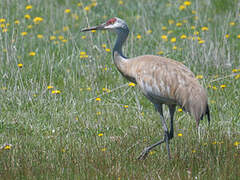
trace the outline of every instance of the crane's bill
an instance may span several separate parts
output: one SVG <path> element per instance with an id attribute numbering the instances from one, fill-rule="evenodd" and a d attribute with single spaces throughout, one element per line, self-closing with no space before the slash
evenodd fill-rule
<path id="1" fill-rule="evenodd" d="M 89 28 L 85 28 L 80 31 L 83 32 L 95 30 L 103 30 L 104 29 L 104 25 L 100 25 L 98 26 L 94 26 Z"/>

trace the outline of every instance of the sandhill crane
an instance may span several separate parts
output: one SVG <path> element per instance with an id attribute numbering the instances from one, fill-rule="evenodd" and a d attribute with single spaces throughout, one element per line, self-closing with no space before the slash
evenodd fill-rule
<path id="1" fill-rule="evenodd" d="M 110 19 L 106 22 L 98 26 L 82 29 L 82 32 L 94 30 L 114 30 L 118 36 L 113 51 L 113 60 L 119 72 L 128 80 L 138 85 L 143 94 L 153 103 L 156 109 L 160 114 L 161 119 L 164 132 L 164 138 L 161 140 L 150 146 L 145 148 L 138 158 L 139 159 L 143 159 L 147 156 L 151 149 L 165 142 L 167 149 L 169 160 L 170 156 L 169 141 L 173 138 L 174 134 L 173 121 L 175 111 L 177 105 L 181 106 L 184 110 L 188 112 L 195 118 L 197 128 L 199 125 L 199 121 L 204 117 L 202 116 L 207 115 L 209 124 L 210 122 L 210 114 L 208 104 L 206 91 L 199 83 L 192 72 L 185 66 L 181 63 L 171 59 L 153 55 L 145 55 L 132 58 L 127 58 L 123 55 L 122 46 L 128 37 L 129 31 L 127 24 L 121 19 L 116 17 Z M 170 133 L 163 115 L 162 105 L 164 104 L 168 106 L 170 115 Z"/>

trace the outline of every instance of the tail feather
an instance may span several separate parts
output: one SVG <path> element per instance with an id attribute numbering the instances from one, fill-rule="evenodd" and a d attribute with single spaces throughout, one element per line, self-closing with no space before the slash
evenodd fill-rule
<path id="1" fill-rule="evenodd" d="M 210 120 L 211 120 L 210 116 L 210 112 L 209 105 L 207 103 L 206 110 L 205 114 L 204 113 L 201 117 L 201 121 L 202 120 L 204 115 L 206 115 L 207 115 L 208 121 L 209 126 L 210 124 Z"/>

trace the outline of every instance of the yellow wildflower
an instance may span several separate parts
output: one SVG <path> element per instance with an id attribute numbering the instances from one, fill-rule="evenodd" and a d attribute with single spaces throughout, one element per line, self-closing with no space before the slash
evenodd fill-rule
<path id="1" fill-rule="evenodd" d="M 27 10 L 28 10 L 32 9 L 32 5 L 28 5 L 24 8 Z"/>
<path id="2" fill-rule="evenodd" d="M 83 39 L 86 39 L 86 36 L 84 35 L 80 37 Z"/>
<path id="3" fill-rule="evenodd" d="M 171 39 L 170 41 L 173 43 L 176 42 L 176 38 L 174 37 L 172 38 Z"/>
<path id="4" fill-rule="evenodd" d="M 220 85 L 221 88 L 223 89 L 227 87 L 225 84 Z"/>
<path id="5" fill-rule="evenodd" d="M 141 35 L 139 33 L 137 36 L 137 39 L 141 39 Z"/>
<path id="6" fill-rule="evenodd" d="M 188 37 L 184 34 L 179 37 L 182 39 L 186 39 Z"/>
<path id="7" fill-rule="evenodd" d="M 30 51 L 29 56 L 35 56 L 37 54 L 35 52 L 31 52 Z"/>
<path id="8" fill-rule="evenodd" d="M 182 26 L 182 23 L 178 22 L 179 23 L 176 23 L 177 28 L 178 27 Z"/>
<path id="9" fill-rule="evenodd" d="M 163 35 L 160 37 L 164 40 L 167 40 L 169 38 L 165 35 Z"/>
<path id="10" fill-rule="evenodd" d="M 133 87 L 136 85 L 135 83 L 131 82 L 128 84 L 128 86 Z"/>
<path id="11" fill-rule="evenodd" d="M 18 66 L 20 68 L 24 67 L 23 66 L 23 64 L 19 63 Z"/>
<path id="12" fill-rule="evenodd" d="M 99 137 L 103 136 L 103 133 L 99 133 L 98 135 Z"/>
<path id="13" fill-rule="evenodd" d="M 230 36 L 231 35 L 227 34 L 226 33 L 225 38 L 229 38 Z"/>
<path id="14" fill-rule="evenodd" d="M 50 40 L 55 40 L 56 38 L 56 36 L 50 36 Z"/>
<path id="15" fill-rule="evenodd" d="M 179 10 L 183 10 L 187 7 L 184 5 L 180 5 L 179 8 Z"/>
<path id="16" fill-rule="evenodd" d="M 101 102 L 101 98 L 99 97 L 98 96 L 95 100 L 99 102 L 100 100 Z"/>
<path id="17" fill-rule="evenodd" d="M 205 40 L 199 40 L 198 43 L 201 44 L 205 43 Z"/>
<path id="18" fill-rule="evenodd" d="M 0 23 L 3 23 L 7 21 L 3 18 L 0 18 Z"/>
<path id="19" fill-rule="evenodd" d="M 230 22 L 230 24 L 229 22 L 230 26 L 234 26 L 235 24 L 235 22 Z"/>
<path id="20" fill-rule="evenodd" d="M 43 21 L 43 18 L 41 17 L 35 17 L 33 20 L 34 23 L 37 24 L 38 24 Z"/>
<path id="21" fill-rule="evenodd" d="M 102 44 L 102 48 L 106 48 L 106 44 Z"/>
<path id="22" fill-rule="evenodd" d="M 153 155 L 157 152 L 153 150 L 149 152 L 149 155 Z"/>
<path id="23" fill-rule="evenodd" d="M 65 8 L 64 13 L 66 13 L 66 14 L 71 12 L 71 10 L 70 9 L 66 9 Z"/>
<path id="24" fill-rule="evenodd" d="M 54 90 L 50 93 L 55 94 L 60 94 L 62 92 L 59 90 Z"/>
<path id="25" fill-rule="evenodd" d="M 173 48 L 171 49 L 176 50 L 177 48 L 177 46 L 173 46 Z"/>
<path id="26" fill-rule="evenodd" d="M 152 32 L 152 30 L 150 29 L 149 30 L 148 29 L 146 33 L 148 34 L 151 34 Z"/>
<path id="27" fill-rule="evenodd" d="M 184 4 L 186 6 L 190 6 L 191 4 L 191 2 L 189 1 L 185 1 Z"/>
<path id="28" fill-rule="evenodd" d="M 43 35 L 42 34 L 38 34 L 37 37 L 37 38 L 42 39 L 43 37 Z"/>
<path id="29" fill-rule="evenodd" d="M 110 52 L 112 50 L 108 48 L 105 49 L 106 52 Z"/>
<path id="30" fill-rule="evenodd" d="M 235 79 L 239 79 L 240 78 L 240 74 L 237 74 L 235 77 Z"/>
<path id="31" fill-rule="evenodd" d="M 32 17 L 28 14 L 27 14 L 23 16 L 25 17 L 23 18 L 27 19 L 30 19 Z"/>
<path id="32" fill-rule="evenodd" d="M 84 9 L 85 11 L 89 11 L 90 10 L 90 6 L 86 6 Z"/>
<path id="33" fill-rule="evenodd" d="M 14 23 L 18 25 L 19 23 L 20 25 L 20 21 L 19 20 L 15 20 Z"/>
<path id="34" fill-rule="evenodd" d="M 239 141 L 235 141 L 234 144 L 234 146 L 239 146 L 240 144 L 240 142 Z"/>
<path id="35" fill-rule="evenodd" d="M 123 5 L 123 1 L 121 0 L 119 0 L 118 4 L 119 2 L 119 5 Z"/>
<path id="36" fill-rule="evenodd" d="M 79 7 L 83 6 L 82 5 L 82 3 L 80 2 L 76 5 Z"/>
<path id="37" fill-rule="evenodd" d="M 11 144 L 7 144 L 2 148 L 5 150 L 9 150 L 13 147 L 12 146 Z"/>
<path id="38" fill-rule="evenodd" d="M 101 115 L 101 112 L 98 112 L 95 114 L 100 115 Z"/>
<path id="39" fill-rule="evenodd" d="M 156 53 L 159 55 L 163 55 L 165 53 L 161 50 Z"/>
<path id="40" fill-rule="evenodd" d="M 122 106 L 125 108 L 126 108 L 130 107 L 127 105 Z"/>
<path id="41" fill-rule="evenodd" d="M 174 24 L 174 20 L 170 19 L 171 20 L 168 20 L 169 25 Z"/>
<path id="42" fill-rule="evenodd" d="M 208 31 L 208 27 L 205 26 L 200 29 L 203 31 Z"/>
<path id="43" fill-rule="evenodd" d="M 192 153 L 196 153 L 196 150 L 194 149 L 193 148 Z"/>
<path id="44" fill-rule="evenodd" d="M 64 38 L 64 36 L 60 35 L 58 37 L 59 40 L 63 40 Z"/>
<path id="45" fill-rule="evenodd" d="M 203 75 L 197 75 L 196 78 L 199 79 L 203 79 Z"/>
<path id="46" fill-rule="evenodd" d="M 182 133 L 178 133 L 178 136 L 181 137 L 184 135 Z"/>
<path id="47" fill-rule="evenodd" d="M 28 25 L 27 28 L 30 29 L 32 28 L 32 25 Z"/>
<path id="48" fill-rule="evenodd" d="M 106 151 L 106 148 L 102 148 L 101 151 L 104 152 Z"/>
<path id="49" fill-rule="evenodd" d="M 166 26 L 162 26 L 161 29 L 163 30 L 167 30 L 167 27 Z"/>
<path id="50" fill-rule="evenodd" d="M 183 111 L 182 108 L 180 108 L 176 111 L 181 112 Z"/>
<path id="51" fill-rule="evenodd" d="M 53 89 L 53 86 L 49 85 L 48 87 L 47 85 L 47 89 Z"/>
<path id="52" fill-rule="evenodd" d="M 22 37 L 23 36 L 25 36 L 29 33 L 25 32 L 21 32 Z"/>
<path id="53" fill-rule="evenodd" d="M 240 34 L 236 36 L 238 37 L 236 38 L 240 39 Z"/>

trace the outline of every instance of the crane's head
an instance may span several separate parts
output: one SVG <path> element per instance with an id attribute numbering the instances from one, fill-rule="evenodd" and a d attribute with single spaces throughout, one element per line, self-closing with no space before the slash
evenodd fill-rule
<path id="1" fill-rule="evenodd" d="M 82 32 L 94 30 L 115 30 L 116 32 L 123 30 L 128 30 L 127 24 L 126 24 L 124 20 L 123 20 L 119 18 L 115 17 L 110 19 L 104 23 L 99 25 L 100 26 L 94 26 L 89 28 L 85 28 L 80 31 Z"/>

